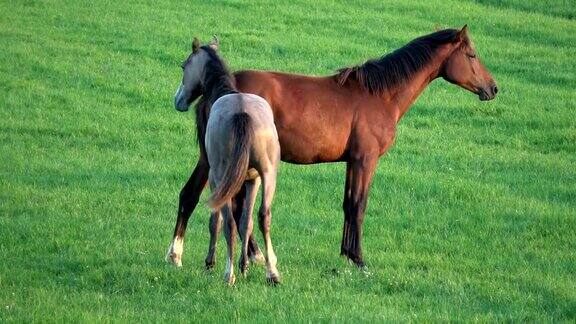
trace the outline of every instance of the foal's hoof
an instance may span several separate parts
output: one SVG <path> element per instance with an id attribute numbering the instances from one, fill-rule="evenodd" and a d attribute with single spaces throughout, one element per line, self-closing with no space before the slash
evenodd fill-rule
<path id="1" fill-rule="evenodd" d="M 263 254 L 259 251 L 257 253 L 250 255 L 250 261 L 252 264 L 259 265 L 264 265 L 265 263 L 265 258 Z"/>
<path id="2" fill-rule="evenodd" d="M 238 266 L 242 275 L 245 277 L 246 273 L 248 269 L 249 263 L 248 258 L 244 258 L 246 257 L 243 255 L 242 255 L 239 260 Z"/>
<path id="3" fill-rule="evenodd" d="M 278 274 L 271 274 L 267 275 L 267 283 L 271 285 L 275 285 L 280 284 L 281 280 L 280 279 L 280 275 Z"/>
<path id="4" fill-rule="evenodd" d="M 230 286 L 234 285 L 236 278 L 237 277 L 233 274 L 225 274 L 224 279 L 225 283 Z"/>
<path id="5" fill-rule="evenodd" d="M 240 272 L 243 278 L 244 276 L 244 279 L 247 275 L 248 269 L 248 265 L 247 263 L 244 265 L 240 264 L 239 269 L 240 267 Z"/>

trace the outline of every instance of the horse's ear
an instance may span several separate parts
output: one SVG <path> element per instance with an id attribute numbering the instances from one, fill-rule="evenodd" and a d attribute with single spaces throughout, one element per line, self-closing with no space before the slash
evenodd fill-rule
<path id="1" fill-rule="evenodd" d="M 467 37 L 468 29 L 467 25 L 468 24 L 464 25 L 462 29 L 458 31 L 456 40 L 458 41 L 462 41 L 466 39 Z"/>
<path id="2" fill-rule="evenodd" d="M 199 38 L 194 37 L 192 44 L 192 52 L 195 53 L 197 52 L 201 45 L 199 40 L 197 39 Z"/>
<path id="3" fill-rule="evenodd" d="M 210 47 L 216 51 L 219 49 L 219 40 L 216 35 L 213 35 L 213 38 L 209 46 Z"/>

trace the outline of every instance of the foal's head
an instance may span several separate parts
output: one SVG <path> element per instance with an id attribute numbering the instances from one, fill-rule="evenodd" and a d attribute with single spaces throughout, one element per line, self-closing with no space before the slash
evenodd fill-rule
<path id="1" fill-rule="evenodd" d="M 182 64 L 183 76 L 181 83 L 175 95 L 174 100 L 175 108 L 180 111 L 187 111 L 191 103 L 204 93 L 204 80 L 207 64 L 215 58 L 214 52 L 218 50 L 218 39 L 215 37 L 209 45 L 201 46 L 200 41 L 195 37 L 192 43 L 192 52 Z"/>
<path id="2" fill-rule="evenodd" d="M 498 91 L 496 83 L 489 72 L 480 61 L 470 39 L 469 39 L 466 25 L 462 29 L 457 32 L 457 36 L 454 43 L 456 47 L 450 56 L 445 62 L 440 72 L 441 76 L 448 81 L 458 85 L 478 95 L 480 100 L 484 101 L 494 99 Z"/>

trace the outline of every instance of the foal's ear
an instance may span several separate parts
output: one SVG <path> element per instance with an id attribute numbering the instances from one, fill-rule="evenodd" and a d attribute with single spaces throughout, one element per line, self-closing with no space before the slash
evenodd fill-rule
<path id="1" fill-rule="evenodd" d="M 197 39 L 199 38 L 194 37 L 192 44 L 192 52 L 195 53 L 197 52 L 201 45 L 199 40 Z"/>
<path id="2" fill-rule="evenodd" d="M 213 38 L 210 44 L 209 45 L 213 50 L 218 51 L 219 47 L 219 40 L 216 35 L 213 35 Z"/>

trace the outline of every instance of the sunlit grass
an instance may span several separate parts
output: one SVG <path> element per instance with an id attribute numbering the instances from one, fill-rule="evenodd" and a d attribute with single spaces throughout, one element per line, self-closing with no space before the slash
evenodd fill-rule
<path id="1" fill-rule="evenodd" d="M 573 321 L 576 316 L 576 122 L 576 79 L 574 6 L 562 1 L 546 6 L 537 1 L 497 1 L 359 2 L 305 1 L 258 3 L 235 1 L 212 3 L 151 2 L 3 1 L 0 6 L 0 227 L 0 321 L 201 321 L 432 320 L 458 320 Z M 198 158 L 193 115 L 175 112 L 171 98 L 182 75 L 178 64 L 187 55 L 193 35 L 208 41 L 213 33 L 220 37 L 222 54 L 234 69 L 259 68 L 323 75 L 392 50 L 438 27 L 460 27 L 467 23 L 480 57 L 492 72 L 501 90 L 496 100 L 483 104 L 472 94 L 440 80 L 430 86 L 400 123 L 395 146 L 381 159 L 372 188 L 365 223 L 364 251 L 371 275 L 362 274 L 338 255 L 343 217 L 341 209 L 344 164 L 305 166 L 282 164 L 273 212 L 272 234 L 284 283 L 278 287 L 266 286 L 263 268 L 255 267 L 231 289 L 223 285 L 223 243 L 215 271 L 207 274 L 202 268 L 208 240 L 205 194 L 190 222 L 182 269 L 174 269 L 162 261 L 175 223 L 178 194 Z"/>

